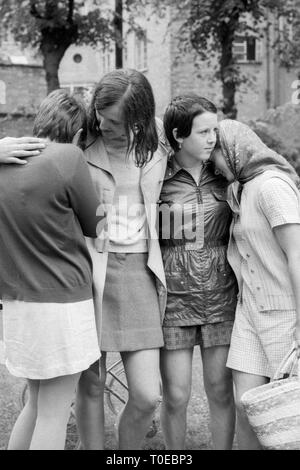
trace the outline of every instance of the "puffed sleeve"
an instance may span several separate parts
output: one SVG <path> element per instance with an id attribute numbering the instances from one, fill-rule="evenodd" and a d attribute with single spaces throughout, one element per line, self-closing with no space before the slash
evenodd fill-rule
<path id="1" fill-rule="evenodd" d="M 272 177 L 263 183 L 259 192 L 259 204 L 262 211 L 272 228 L 281 225 L 295 223 L 300 224 L 300 213 L 299 198 L 297 193 L 298 189 L 279 177 Z"/>

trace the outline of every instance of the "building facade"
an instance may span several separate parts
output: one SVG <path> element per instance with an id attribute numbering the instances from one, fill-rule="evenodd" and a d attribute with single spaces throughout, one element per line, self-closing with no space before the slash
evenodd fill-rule
<path id="1" fill-rule="evenodd" d="M 126 30 L 126 20 L 124 28 L 124 46 L 123 63 L 124 67 L 136 68 L 144 73 L 152 85 L 157 105 L 157 114 L 161 117 L 172 96 L 192 91 L 207 97 L 218 104 L 221 99 L 221 84 L 213 81 L 212 70 L 204 63 L 196 64 L 195 56 L 191 53 L 178 56 L 178 24 L 174 19 L 172 10 L 168 9 L 165 18 L 159 18 L 154 15 L 138 19 L 143 35 Z M 245 120 L 257 118 L 265 114 L 266 110 L 291 101 L 299 71 L 295 68 L 287 72 L 280 64 L 271 45 L 276 31 L 275 25 L 263 39 L 238 37 L 235 43 L 234 51 L 238 60 L 241 73 L 249 79 L 236 94 L 236 100 L 239 119 Z M 0 49 L 0 114 L 15 112 L 24 110 L 33 111 L 46 94 L 45 78 L 41 58 L 35 55 L 33 51 L 21 51 L 9 38 L 2 42 Z M 95 85 L 104 74 L 115 68 L 115 51 L 114 44 L 105 48 L 101 46 L 95 48 L 84 46 L 70 46 L 60 64 L 59 75 L 61 87 L 89 96 Z"/>

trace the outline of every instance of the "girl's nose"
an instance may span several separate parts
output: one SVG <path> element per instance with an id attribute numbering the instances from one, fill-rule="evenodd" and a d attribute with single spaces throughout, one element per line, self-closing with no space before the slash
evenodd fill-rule
<path id="1" fill-rule="evenodd" d="M 106 124 L 105 119 L 102 119 L 102 117 L 99 121 L 99 129 L 102 131 L 106 130 L 107 125 Z"/>

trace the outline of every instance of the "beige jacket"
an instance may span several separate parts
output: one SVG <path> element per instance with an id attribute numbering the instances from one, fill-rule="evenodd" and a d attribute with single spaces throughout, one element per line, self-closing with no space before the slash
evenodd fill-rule
<path id="1" fill-rule="evenodd" d="M 141 188 L 143 196 L 149 230 L 148 247 L 148 266 L 156 276 L 161 316 L 161 320 L 163 321 L 166 304 L 166 298 L 167 294 L 165 276 L 158 237 L 156 227 L 156 208 L 163 182 L 167 161 L 167 155 L 168 151 L 166 146 L 160 142 L 159 146 L 152 159 L 142 170 L 141 181 Z M 85 152 L 86 157 L 89 165 L 90 171 L 99 199 L 99 211 L 103 212 L 103 208 L 108 211 L 112 206 L 114 196 L 115 186 L 116 186 L 110 162 L 105 147 L 101 138 L 98 138 Z M 93 262 L 93 268 L 94 298 L 96 313 L 96 318 L 98 331 L 101 331 L 101 323 L 102 301 L 106 272 L 108 252 L 108 238 L 109 228 L 108 224 L 109 216 L 99 227 L 97 239 L 86 239 Z"/>

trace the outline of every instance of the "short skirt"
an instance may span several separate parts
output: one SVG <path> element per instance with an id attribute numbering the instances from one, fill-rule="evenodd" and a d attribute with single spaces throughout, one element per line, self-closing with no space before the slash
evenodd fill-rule
<path id="1" fill-rule="evenodd" d="M 176 350 L 193 348 L 195 345 L 200 345 L 202 349 L 219 346 L 229 346 L 230 344 L 233 322 L 231 320 L 213 324 L 176 327 L 163 327 L 164 341 L 164 350 Z"/>
<path id="2" fill-rule="evenodd" d="M 103 297 L 103 310 L 101 340 L 101 350 L 114 352 L 131 351 L 159 348 L 163 345 L 163 338 L 158 297 L 154 275 L 147 265 L 148 253 L 109 253 Z"/>
<path id="3" fill-rule="evenodd" d="M 41 303 L 12 300 L 3 300 L 3 330 L 6 366 L 11 374 L 20 377 L 31 379 L 49 379 L 61 376 L 74 374 L 85 370 L 101 356 L 97 338 L 93 299 L 72 303 Z"/>

